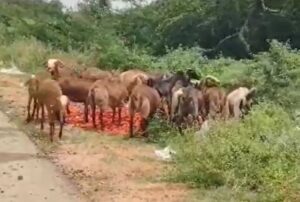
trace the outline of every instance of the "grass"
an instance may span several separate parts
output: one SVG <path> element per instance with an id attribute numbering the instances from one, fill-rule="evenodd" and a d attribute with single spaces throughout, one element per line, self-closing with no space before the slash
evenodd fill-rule
<path id="1" fill-rule="evenodd" d="M 24 38 L 24 39 L 12 42 L 12 44 L 6 44 L 0 45 L 0 68 L 5 68 L 9 67 L 14 66 L 18 67 L 21 71 L 29 73 L 33 73 L 38 71 L 44 68 L 43 65 L 49 58 L 57 58 L 62 60 L 67 65 L 80 68 L 83 65 L 87 65 L 92 66 L 96 64 L 91 61 L 91 56 L 74 50 L 70 50 L 69 52 L 65 52 L 58 50 L 52 49 L 52 48 L 33 38 Z"/>
<path id="2" fill-rule="evenodd" d="M 225 187 L 229 189 L 233 199 L 239 201 L 244 198 L 247 201 L 248 195 L 255 198 L 248 201 L 267 201 L 298 200 L 297 191 L 300 184 L 300 169 L 298 168 L 300 156 L 300 139 L 295 128 L 295 124 L 284 110 L 278 106 L 266 103 L 262 103 L 255 107 L 249 116 L 242 122 L 237 122 L 219 123 L 211 129 L 207 136 L 199 140 L 192 135 L 182 137 L 177 135 L 168 142 L 176 150 L 177 154 L 175 160 L 175 164 L 169 175 L 168 179 L 174 182 L 184 182 L 205 192 L 218 188 Z M 226 193 L 221 197 L 229 197 Z"/>

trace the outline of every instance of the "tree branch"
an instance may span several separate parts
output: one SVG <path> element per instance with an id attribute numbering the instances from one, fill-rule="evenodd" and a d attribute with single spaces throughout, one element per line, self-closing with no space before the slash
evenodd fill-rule
<path id="1" fill-rule="evenodd" d="M 234 38 L 234 37 L 238 37 L 241 42 L 244 46 L 245 50 L 249 56 L 253 56 L 253 53 L 251 52 L 251 48 L 244 35 L 248 30 L 248 27 L 249 21 L 251 17 L 256 11 L 257 7 L 253 7 L 253 8 L 249 13 L 243 24 L 239 30 L 239 31 L 236 32 L 220 40 L 217 45 L 213 48 L 209 49 L 203 49 L 205 53 L 215 51 L 224 43 L 228 40 Z M 267 7 L 266 8 L 265 1 L 263 0 L 257 0 L 257 5 L 265 12 L 279 13 L 279 10 L 271 9 Z"/>
<path id="2" fill-rule="evenodd" d="M 279 10 L 268 8 L 265 4 L 265 0 L 259 0 L 261 8 L 264 10 L 262 11 L 265 11 L 273 13 L 278 13 L 279 11 Z"/>

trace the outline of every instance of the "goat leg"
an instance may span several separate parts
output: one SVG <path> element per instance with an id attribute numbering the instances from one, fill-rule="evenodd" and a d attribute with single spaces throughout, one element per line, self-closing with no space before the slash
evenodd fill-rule
<path id="1" fill-rule="evenodd" d="M 172 118 L 170 113 L 172 109 L 171 102 L 172 104 L 172 97 L 173 96 L 169 95 L 166 100 L 167 108 L 167 118 L 170 123 Z"/>
<path id="2" fill-rule="evenodd" d="M 32 113 L 31 116 L 33 120 L 37 109 L 37 101 L 35 97 L 33 100 L 33 102 L 34 104 Z"/>
<path id="3" fill-rule="evenodd" d="M 118 107 L 118 124 L 120 127 L 121 123 L 121 116 L 122 108 L 120 107 Z"/>
<path id="4" fill-rule="evenodd" d="M 150 120 L 146 119 L 143 118 L 141 122 L 141 126 L 142 136 L 147 137 L 149 136 L 147 129 L 149 122 L 149 121 Z"/>
<path id="5" fill-rule="evenodd" d="M 88 121 L 88 107 L 86 101 L 84 104 L 84 119 L 87 124 Z"/>
<path id="6" fill-rule="evenodd" d="M 100 107 L 99 120 L 100 120 L 101 128 L 102 132 L 104 130 L 104 126 L 103 117 L 103 111 L 102 107 Z"/>
<path id="7" fill-rule="evenodd" d="M 116 109 L 114 106 L 112 110 L 113 110 L 112 121 L 113 124 L 115 120 L 115 115 Z"/>
<path id="8" fill-rule="evenodd" d="M 44 123 L 45 115 L 44 110 L 44 106 L 42 103 L 41 108 L 42 113 L 41 120 L 41 130 L 45 129 L 44 128 Z"/>
<path id="9" fill-rule="evenodd" d="M 71 104 L 68 103 L 66 107 L 67 114 L 69 115 L 71 112 L 69 106 Z"/>
<path id="10" fill-rule="evenodd" d="M 54 130 L 54 122 L 50 122 L 49 126 L 50 124 L 50 141 L 53 142 Z"/>
<path id="11" fill-rule="evenodd" d="M 29 122 L 30 122 L 31 118 L 30 111 L 32 101 L 32 97 L 30 95 L 29 97 L 27 107 L 27 117 L 26 121 Z"/>
<path id="12" fill-rule="evenodd" d="M 178 126 L 178 130 L 181 136 L 182 135 L 183 137 L 184 134 L 182 128 L 182 124 L 181 124 L 179 125 Z"/>
<path id="13" fill-rule="evenodd" d="M 96 106 L 93 102 L 91 107 L 92 109 L 92 115 L 93 127 L 96 128 L 97 127 L 96 124 Z"/>
<path id="14" fill-rule="evenodd" d="M 63 128 L 65 121 L 65 115 L 61 113 L 60 116 L 60 124 L 59 135 L 59 139 L 63 138 L 62 137 L 62 134 Z"/>
<path id="15" fill-rule="evenodd" d="M 40 106 L 38 102 L 37 101 L 37 105 L 35 106 L 37 106 L 36 111 L 36 120 L 40 119 L 39 118 Z"/>
<path id="16" fill-rule="evenodd" d="M 130 113 L 129 129 L 129 136 L 130 138 L 133 137 L 133 125 L 134 113 Z"/>

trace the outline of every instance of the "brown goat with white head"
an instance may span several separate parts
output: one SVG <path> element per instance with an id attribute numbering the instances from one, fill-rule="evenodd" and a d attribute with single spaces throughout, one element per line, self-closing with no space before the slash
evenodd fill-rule
<path id="1" fill-rule="evenodd" d="M 61 63 L 54 63 L 54 67 L 55 68 L 51 69 L 51 73 L 53 77 L 58 83 L 62 90 L 63 95 L 66 95 L 70 100 L 70 101 L 82 103 L 84 104 L 84 118 L 85 122 L 88 122 L 88 110 L 87 101 L 89 90 L 92 85 L 94 82 L 90 80 L 82 79 L 79 78 L 75 73 L 71 74 L 61 74 L 60 67 L 55 66 L 56 65 Z M 49 67 L 53 68 L 52 63 L 50 63 Z M 64 68 L 66 67 L 61 67 Z"/>

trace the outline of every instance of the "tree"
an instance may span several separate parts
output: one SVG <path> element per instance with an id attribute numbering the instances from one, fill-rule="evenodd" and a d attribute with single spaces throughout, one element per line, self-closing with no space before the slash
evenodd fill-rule
<path id="1" fill-rule="evenodd" d="M 80 12 L 81 12 L 87 15 L 91 15 L 93 17 L 97 19 L 102 19 L 103 16 L 108 13 L 111 7 L 111 3 L 110 0 L 82 0 L 84 1 L 78 4 L 78 5 Z"/>

